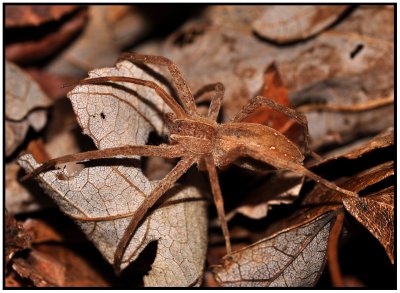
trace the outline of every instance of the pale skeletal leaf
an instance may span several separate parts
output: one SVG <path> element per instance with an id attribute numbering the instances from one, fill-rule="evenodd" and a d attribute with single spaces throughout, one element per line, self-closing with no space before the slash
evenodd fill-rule
<path id="1" fill-rule="evenodd" d="M 230 256 L 224 257 L 222 260 L 223 264 L 211 267 L 219 284 L 223 286 L 294 287 L 304 287 L 313 286 L 319 278 L 325 264 L 327 243 L 332 219 L 334 214 L 330 212 L 323 215 L 313 221 L 292 229 L 284 230 L 274 235 L 235 252 Z"/>
<path id="2" fill-rule="evenodd" d="M 55 200 L 63 212 L 73 218 L 109 262 L 113 263 L 116 248 L 134 213 L 145 200 L 157 183 L 149 181 L 144 175 L 137 163 L 137 158 L 121 159 L 114 159 L 105 164 L 92 164 L 73 176 L 65 170 L 50 171 L 36 176 L 39 183 Z M 151 270 L 143 281 L 146 286 L 181 286 L 198 285 L 201 280 L 205 257 L 207 239 L 207 218 L 205 202 L 197 189 L 192 186 L 168 192 L 169 196 L 165 203 L 178 199 L 179 203 L 162 206 L 150 213 L 139 226 L 123 255 L 121 269 L 125 268 L 128 264 L 137 258 L 140 253 L 150 242 L 158 241 L 157 254 Z M 149 133 L 154 129 L 160 133 L 164 131 L 162 116 L 168 108 L 152 89 L 126 83 L 108 84 L 81 84 L 68 94 L 83 132 L 91 137 L 99 149 L 128 145 L 142 145 L 146 143 Z M 90 72 L 88 77 L 109 76 L 128 76 L 150 80 L 155 80 L 130 62 L 124 61 L 117 64 L 115 68 L 104 68 Z M 40 165 L 29 155 L 20 158 L 20 163 L 28 173 Z M 101 221 L 89 221 L 101 217 Z"/>

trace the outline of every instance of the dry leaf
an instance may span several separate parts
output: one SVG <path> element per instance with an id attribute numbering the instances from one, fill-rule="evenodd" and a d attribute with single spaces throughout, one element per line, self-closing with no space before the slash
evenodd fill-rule
<path id="1" fill-rule="evenodd" d="M 223 286 L 231 286 L 296 287 L 306 287 L 313 286 L 319 278 L 325 264 L 327 243 L 332 217 L 335 213 L 328 213 L 309 223 L 294 229 L 289 229 L 281 232 L 266 239 L 261 240 L 245 248 L 235 252 L 231 255 L 223 258 L 223 264 L 211 267 L 218 283 Z"/>
<path id="2" fill-rule="evenodd" d="M 5 22 L 7 28 L 13 27 L 24 26 L 37 26 L 46 22 L 58 20 L 63 16 L 73 11 L 79 7 L 75 5 L 5 5 Z"/>
<path id="3" fill-rule="evenodd" d="M 12 215 L 6 209 L 5 212 L 5 251 L 6 265 L 10 261 L 16 252 L 28 248 L 30 248 L 31 244 L 31 238 L 26 232 L 21 223 L 18 223 Z"/>
<path id="4" fill-rule="evenodd" d="M 22 277 L 28 278 L 32 280 L 36 287 L 46 287 L 63 286 L 65 282 L 65 272 L 66 268 L 54 258 L 48 255 L 35 250 L 30 253 L 28 260 L 20 259 L 22 258 L 16 259 L 13 265 L 13 269 L 19 273 Z"/>
<path id="5" fill-rule="evenodd" d="M 366 228 L 378 239 L 383 246 L 392 263 L 394 263 L 394 247 L 395 243 L 394 236 L 394 224 L 395 220 L 394 215 L 394 186 L 391 186 L 375 194 L 360 198 L 350 198 L 343 200 L 344 207 Z"/>
<path id="6" fill-rule="evenodd" d="M 350 7 L 346 5 L 331 5 L 327 6 L 321 5 L 303 5 L 299 6 L 295 5 L 285 6 L 274 5 L 263 8 L 259 15 L 252 24 L 255 32 L 261 36 L 276 43 L 283 44 L 301 40 L 308 38 L 316 34 L 325 29 L 337 21 L 340 16 Z"/>
<path id="7" fill-rule="evenodd" d="M 53 205 L 53 203 L 48 197 L 44 195 L 42 190 L 39 189 L 33 182 L 29 182 L 21 183 L 19 180 L 22 174 L 21 167 L 14 161 L 5 165 L 5 206 L 9 212 L 14 214 L 27 213 L 37 211 L 44 208 L 47 208 Z"/>
<path id="8" fill-rule="evenodd" d="M 145 177 L 136 163 L 137 159 L 133 158 L 123 160 L 117 159 L 105 165 L 89 166 L 79 173 L 72 176 L 65 171 L 53 171 L 40 174 L 37 178 L 46 191 L 51 195 L 65 213 L 74 219 L 108 261 L 112 264 L 117 244 L 129 223 L 133 213 L 151 192 L 156 184 Z M 176 189 L 169 200 L 184 200 L 180 203 L 159 208 L 146 218 L 137 230 L 123 256 L 122 268 L 127 267 L 151 241 L 158 241 L 157 255 L 150 271 L 144 280 L 145 286 L 186 286 L 198 284 L 201 280 L 205 257 L 207 230 L 205 202 L 197 189 L 193 187 Z M 80 85 L 69 93 L 78 121 L 84 132 L 91 137 L 99 149 L 127 145 L 137 145 L 146 143 L 149 132 L 154 129 L 161 133 L 164 127 L 161 117 L 167 106 L 149 89 L 130 84 L 120 84 L 115 86 L 107 85 Z M 115 68 L 108 68 L 92 71 L 88 76 L 132 76 L 149 80 L 153 79 L 131 63 L 125 61 L 117 64 Z M 29 154 L 20 158 L 20 163 L 28 173 L 39 166 Z M 117 219 L 92 222 L 78 220 L 82 218 L 121 216 Z"/>
<path id="9" fill-rule="evenodd" d="M 107 287 L 111 285 L 102 274 L 97 271 L 87 259 L 72 249 L 61 245 L 47 244 L 49 245 L 41 245 L 32 251 L 26 259 L 18 258 L 12 266 L 21 276 L 32 280 L 36 287 Z"/>
<path id="10" fill-rule="evenodd" d="M 64 50 L 60 57 L 49 64 L 46 68 L 48 72 L 63 76 L 74 76 L 81 77 L 93 68 L 98 68 L 114 64 L 119 55 L 122 48 L 125 48 L 134 41 L 141 38 L 148 32 L 149 24 L 147 20 L 132 6 L 128 7 L 123 5 L 93 5 L 88 8 L 88 13 L 89 21 L 79 38 L 70 46 Z"/>
<path id="11" fill-rule="evenodd" d="M 85 26 L 87 14 L 85 10 L 79 11 L 71 17 L 62 22 L 46 27 L 39 27 L 35 28 L 29 27 L 25 28 L 20 28 L 19 31 L 6 31 L 6 33 L 17 37 L 14 42 L 7 43 L 5 49 L 6 60 L 21 64 L 34 62 L 48 57 L 64 48 L 79 32 Z M 32 39 L 32 35 L 36 36 Z"/>
<path id="12" fill-rule="evenodd" d="M 5 74 L 6 80 L 5 114 L 6 124 L 6 142 L 5 151 L 7 156 L 11 155 L 15 149 L 19 146 L 24 139 L 29 127 L 32 126 L 37 132 L 46 124 L 46 112 L 43 108 L 48 107 L 52 102 L 44 93 L 36 83 L 22 70 L 17 66 L 10 62 L 6 62 L 6 70 Z"/>

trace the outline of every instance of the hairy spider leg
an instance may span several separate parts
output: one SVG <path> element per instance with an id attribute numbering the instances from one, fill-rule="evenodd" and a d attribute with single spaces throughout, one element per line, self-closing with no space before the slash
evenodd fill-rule
<path id="1" fill-rule="evenodd" d="M 136 211 L 117 246 L 114 256 L 114 269 L 118 275 L 121 270 L 121 263 L 126 249 L 138 226 L 144 218 L 149 210 L 173 185 L 177 180 L 199 159 L 194 157 L 181 159 L 173 169 L 162 179 L 151 193 Z"/>
<path id="2" fill-rule="evenodd" d="M 216 121 L 221 107 L 223 98 L 224 96 L 225 88 L 222 83 L 218 82 L 219 83 L 205 85 L 196 92 L 194 96 L 197 101 L 203 95 L 208 92 L 210 92 L 215 91 L 215 95 L 212 97 L 208 112 L 208 117 L 213 120 Z"/>
<path id="3" fill-rule="evenodd" d="M 304 175 L 317 182 L 322 184 L 328 188 L 334 191 L 339 192 L 348 196 L 358 196 L 358 194 L 354 192 L 341 188 L 329 181 L 321 177 L 309 170 L 303 166 L 296 163 L 292 161 L 282 160 L 278 160 L 278 158 L 272 159 L 260 153 L 245 147 L 237 147 L 236 152 L 245 156 L 249 156 L 257 160 L 264 162 L 273 166 L 279 169 L 284 169 L 292 171 L 296 173 Z"/>
<path id="4" fill-rule="evenodd" d="M 146 55 L 134 52 L 129 52 L 122 54 L 118 61 L 125 60 L 135 63 L 151 64 L 160 65 L 166 66 L 172 77 L 172 81 L 177 91 L 178 96 L 183 105 L 187 113 L 191 115 L 196 115 L 196 105 L 192 94 L 180 70 L 176 64 L 170 60 L 162 56 L 158 56 Z"/>
<path id="5" fill-rule="evenodd" d="M 205 156 L 204 158 L 209 177 L 211 187 L 213 195 L 214 201 L 217 211 L 221 227 L 225 241 L 227 255 L 230 255 L 232 250 L 231 249 L 230 235 L 226 219 L 224 207 L 224 203 L 219 183 L 218 176 L 214 159 L 210 156 Z"/>
<path id="6" fill-rule="evenodd" d="M 163 100 L 171 109 L 177 116 L 179 118 L 184 118 L 189 117 L 185 111 L 174 98 L 173 98 L 158 85 L 152 81 L 149 81 L 130 77 L 116 76 L 108 76 L 106 77 L 90 78 L 82 80 L 77 84 L 99 84 L 109 82 L 124 82 L 136 84 L 146 87 L 152 88 Z"/>
<path id="7" fill-rule="evenodd" d="M 50 169 L 56 165 L 71 162 L 79 162 L 96 159 L 117 158 L 128 158 L 134 156 L 152 156 L 168 158 L 173 158 L 182 157 L 185 155 L 185 151 L 178 145 L 162 145 L 158 146 L 145 145 L 141 146 L 126 146 L 90 151 L 58 157 L 50 160 L 44 163 L 39 167 L 35 169 L 30 173 L 21 178 L 22 182 Z"/>

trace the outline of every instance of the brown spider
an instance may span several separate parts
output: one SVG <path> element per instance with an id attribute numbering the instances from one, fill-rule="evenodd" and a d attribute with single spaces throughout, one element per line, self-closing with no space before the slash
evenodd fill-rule
<path id="1" fill-rule="evenodd" d="M 299 148 L 278 131 L 265 125 L 240 122 L 261 106 L 266 106 L 282 113 L 295 120 L 303 126 L 306 145 L 308 149 L 308 130 L 306 116 L 294 110 L 278 104 L 273 101 L 261 96 L 254 97 L 243 108 L 230 123 L 218 124 L 216 120 L 219 113 L 224 92 L 224 86 L 220 83 L 205 86 L 200 92 L 215 92 L 210 104 L 207 117 L 198 114 L 193 96 L 176 64 L 164 57 L 145 55 L 134 53 L 127 53 L 121 56 L 120 60 L 126 60 L 136 63 L 144 63 L 167 66 L 182 106 L 154 82 L 128 77 L 119 77 L 115 76 L 94 78 L 83 80 L 79 84 L 89 84 L 109 82 L 124 82 L 137 84 L 154 89 L 159 96 L 166 102 L 173 112 L 167 115 L 167 124 L 170 130 L 170 145 L 150 146 L 152 145 L 127 146 L 91 151 L 59 157 L 48 161 L 27 175 L 22 179 L 27 179 L 52 168 L 56 165 L 74 161 L 82 161 L 105 158 L 139 156 L 155 156 L 167 158 L 181 158 L 174 168 L 163 178 L 134 214 L 131 221 L 117 247 L 114 257 L 114 269 L 119 272 L 123 255 L 132 237 L 141 221 L 162 196 L 195 162 L 200 169 L 208 172 L 213 195 L 226 244 L 227 255 L 231 254 L 231 246 L 228 228 L 225 216 L 223 199 L 218 181 L 217 168 L 225 167 L 241 157 L 250 157 L 268 164 L 278 169 L 286 169 L 306 176 L 324 185 L 328 188 L 350 196 L 356 196 L 356 193 L 343 189 L 319 176 L 302 166 L 304 157 Z"/>

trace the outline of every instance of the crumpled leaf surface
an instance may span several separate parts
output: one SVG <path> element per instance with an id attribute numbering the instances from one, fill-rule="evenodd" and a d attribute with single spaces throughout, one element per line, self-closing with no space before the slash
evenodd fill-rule
<path id="1" fill-rule="evenodd" d="M 151 192 L 157 182 L 150 182 L 136 165 L 134 160 L 118 160 L 110 165 L 91 166 L 84 169 L 78 174 L 73 176 L 63 171 L 50 171 L 38 176 L 39 183 L 54 199 L 65 213 L 75 219 L 78 224 L 108 261 L 112 263 L 117 244 L 130 221 L 131 216 L 113 220 L 93 222 L 78 220 L 82 218 L 105 217 L 116 215 L 132 214 Z M 150 271 L 144 280 L 145 286 L 186 286 L 198 284 L 201 279 L 205 257 L 207 230 L 205 201 L 185 202 L 157 209 L 141 224 L 128 246 L 123 258 L 122 268 L 127 267 L 151 241 L 158 241 L 157 255 Z M 83 85 L 79 86 L 69 93 L 77 119 L 84 132 L 91 137 L 99 149 L 118 146 L 144 144 L 152 127 L 162 132 L 163 124 L 156 107 L 165 107 L 151 90 L 136 87 L 130 84 L 127 90 L 123 86 Z M 91 72 L 88 76 L 109 75 L 133 76 L 137 78 L 151 79 L 129 62 L 124 61 L 115 67 Z M 203 197 L 195 187 L 185 187 L 175 191 L 170 200 L 187 199 L 198 200 Z M 20 163 L 27 172 L 40 165 L 29 155 L 20 157 Z M 68 180 L 60 180 L 62 172 Z M 142 102 L 144 96 L 150 103 Z"/>
<path id="2" fill-rule="evenodd" d="M 333 213 L 328 213 L 311 222 L 294 229 L 283 231 L 266 239 L 261 240 L 245 248 L 235 252 L 230 256 L 223 259 L 223 264 L 211 267 L 218 283 L 223 286 L 276 287 L 304 287 L 313 286 L 318 279 L 325 264 L 327 243 Z"/>
<path id="3" fill-rule="evenodd" d="M 6 68 L 5 75 L 6 81 L 5 114 L 6 124 L 5 126 L 6 140 L 5 148 L 6 156 L 9 156 L 20 144 L 24 139 L 29 127 L 32 126 L 37 132 L 46 124 L 46 112 L 43 108 L 48 107 L 52 102 L 35 82 L 24 71 L 14 64 L 10 62 L 6 62 Z"/>
<path id="4" fill-rule="evenodd" d="M 316 34 L 331 25 L 339 18 L 342 13 L 348 9 L 348 6 L 344 5 L 325 6 L 323 5 L 303 5 L 299 6 L 293 5 L 288 6 L 272 5 L 263 8 L 260 16 L 255 19 L 252 25 L 256 33 L 265 38 L 280 44 L 283 44 L 304 39 Z"/>

